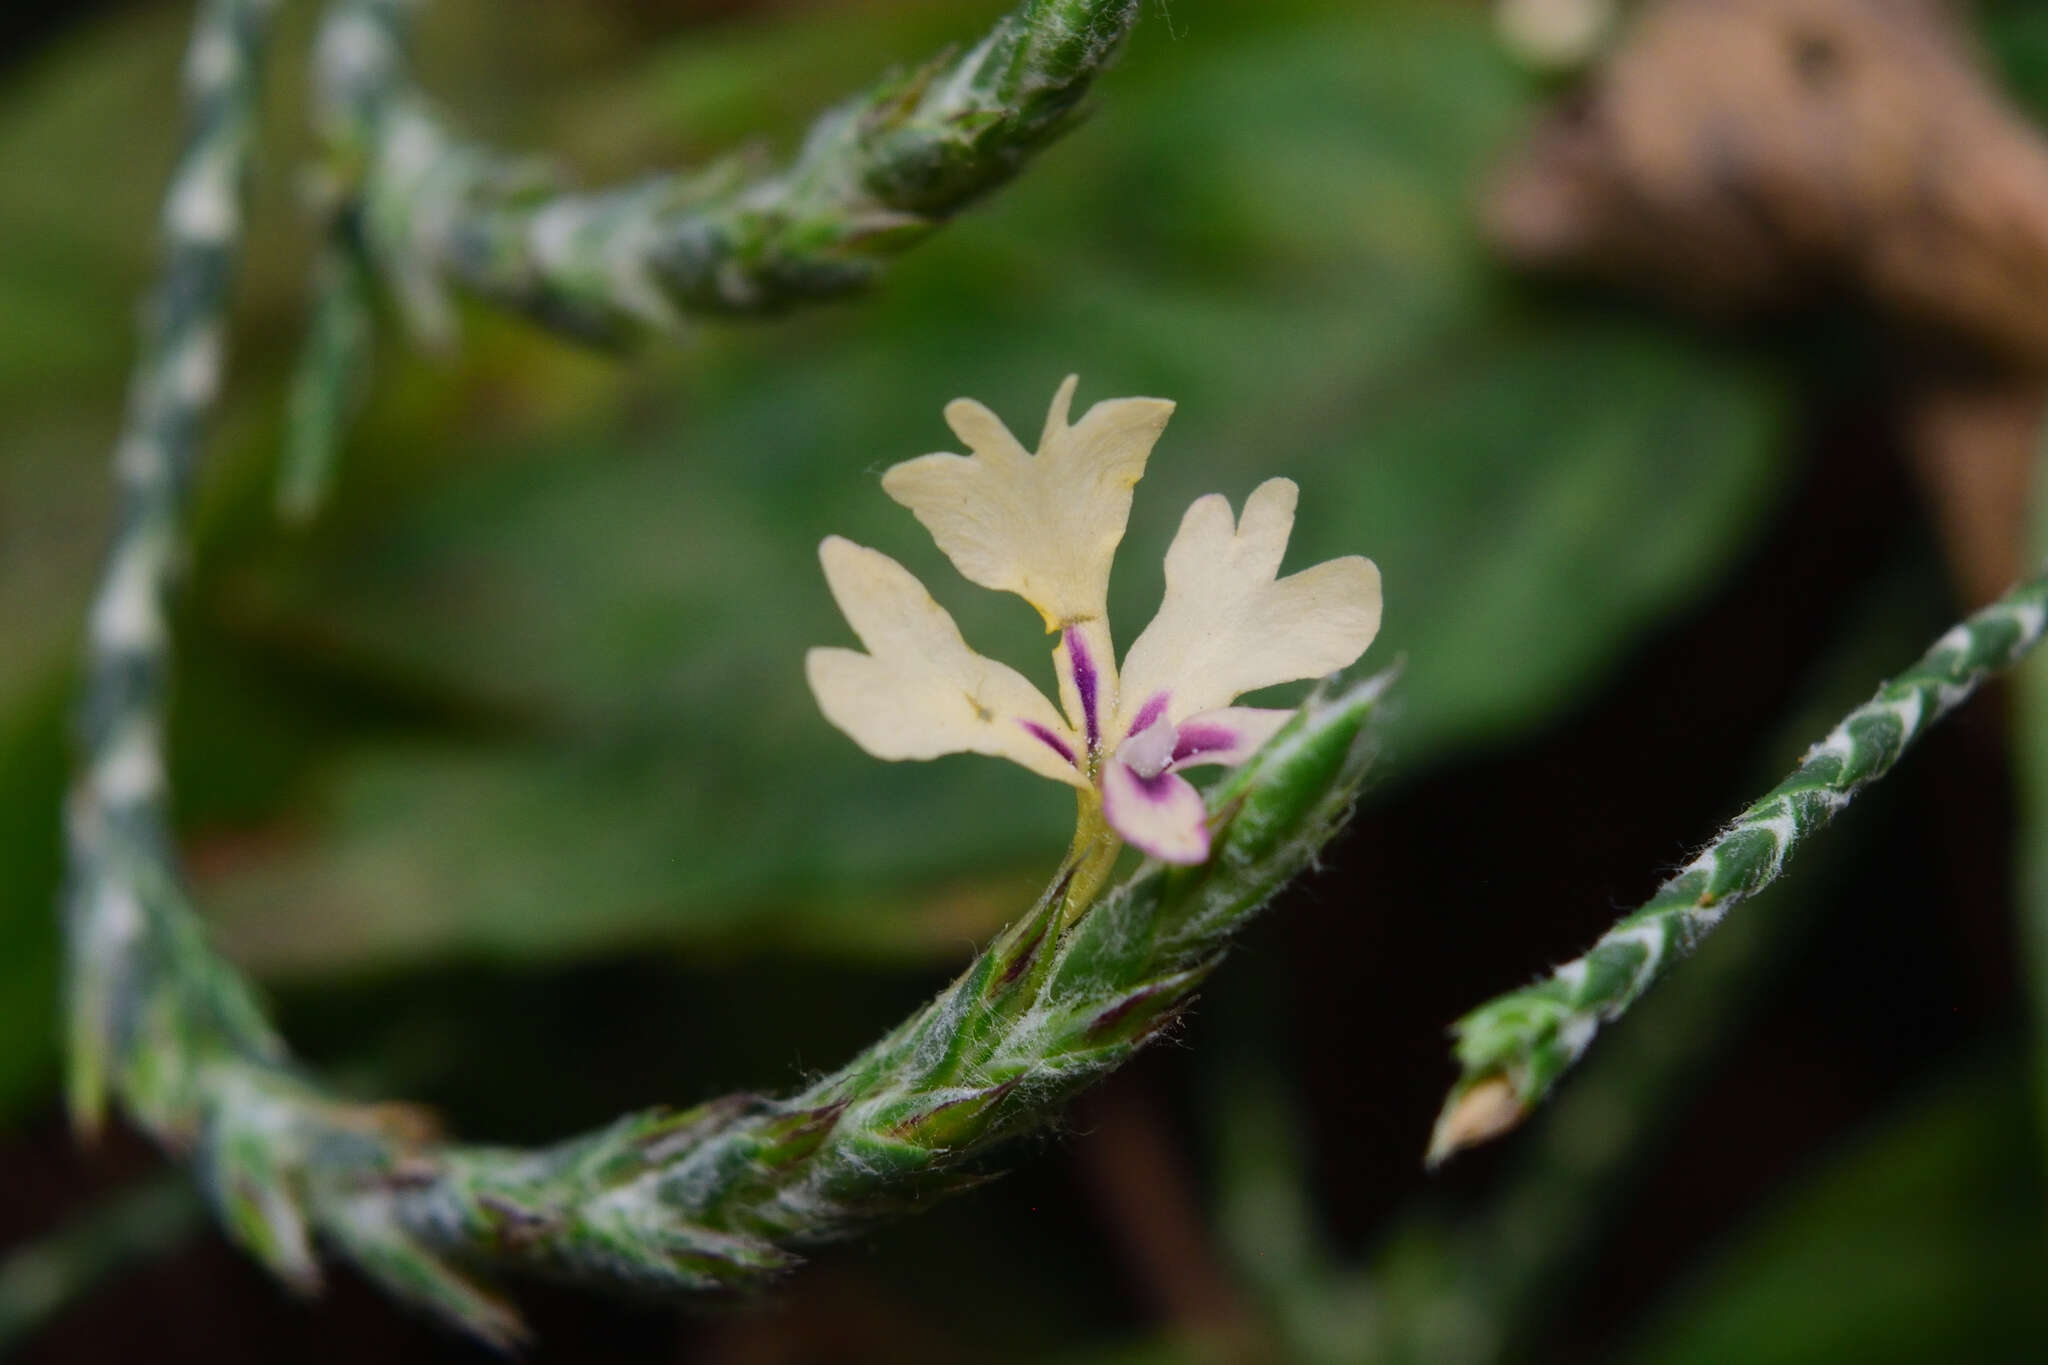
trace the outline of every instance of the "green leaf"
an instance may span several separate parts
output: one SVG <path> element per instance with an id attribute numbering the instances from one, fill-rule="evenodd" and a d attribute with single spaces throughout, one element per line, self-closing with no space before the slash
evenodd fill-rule
<path id="1" fill-rule="evenodd" d="M 2048 109 L 2048 15 L 2025 0 L 1993 0 L 1974 11 L 1986 47 L 2008 92 L 2024 107 L 2038 114 Z"/>
<path id="2" fill-rule="evenodd" d="M 2039 1217 L 2044 1193 L 2034 1156 L 2032 1118 L 2020 1068 L 2009 1063 L 1976 1074 L 1895 1117 L 1745 1231 L 1695 1281 L 1676 1292 L 1631 1359 L 1662 1365 L 1738 1361 L 1751 1365 L 1838 1360 L 1867 1364 L 2034 1359 L 2048 1333 L 2048 1299 L 2039 1288 L 2048 1269 L 2048 1233 Z"/>
<path id="3" fill-rule="evenodd" d="M 65 754 L 60 723 L 69 677 L 48 682 L 0 726 L 0 1121 L 48 1091 L 54 1081 L 59 943 L 56 902 L 61 863 L 58 793 L 62 788 Z"/>
<path id="4" fill-rule="evenodd" d="M 1747 543 L 1778 490 L 1779 392 L 1759 368 L 1642 319 L 1527 298 L 1496 274 L 1473 234 L 1473 180 L 1526 111 L 1526 96 L 1476 13 L 1389 4 L 1361 12 L 1291 8 L 1142 29 L 1094 121 L 994 203 L 908 259 L 879 296 L 855 308 L 717 334 L 593 388 L 587 361 L 489 342 L 441 390 L 515 395 L 588 392 L 579 412 L 516 423 L 518 438 L 495 437 L 455 399 L 383 396 L 325 535 L 278 549 L 262 541 L 216 575 L 201 611 L 256 647 L 499 719 L 496 728 L 386 734 L 333 751 L 283 819 L 287 836 L 219 861 L 205 891 L 236 951 L 272 971 L 479 951 L 537 955 L 650 939 L 929 952 L 989 932 L 1011 889 L 1053 861 L 1069 814 L 1065 792 L 985 759 L 889 766 L 869 760 L 819 718 L 801 680 L 803 649 L 850 639 L 822 587 L 813 546 L 836 531 L 900 557 L 954 610 L 971 642 L 1051 683 L 1043 636 L 1021 604 L 966 588 L 876 480 L 887 463 L 952 444 L 938 409 L 964 391 L 1032 434 L 1062 373 L 1082 373 L 1081 401 L 1151 391 L 1181 402 L 1139 493 L 1112 600 L 1122 640 L 1133 639 L 1159 600 L 1161 553 L 1189 499 L 1286 473 L 1304 488 L 1293 566 L 1364 551 L 1385 571 L 1388 625 L 1372 659 L 1409 656 L 1398 748 L 1410 768 L 1548 716 Z M 875 64 L 890 59 L 863 19 L 820 19 Z"/>
<path id="5" fill-rule="evenodd" d="M 1020 604 L 967 588 L 876 482 L 888 462 L 953 443 L 937 412 L 955 393 L 976 393 L 1028 433 L 1065 370 L 1082 372 L 1082 399 L 1156 391 L 1182 403 L 1140 494 L 1113 601 L 1127 643 L 1158 604 L 1161 553 L 1189 499 L 1287 473 L 1305 489 L 1293 565 L 1364 551 L 1386 571 L 1388 626 L 1368 662 L 1409 655 L 1395 742 L 1409 770 L 1549 715 L 1744 544 L 1775 496 L 1779 395 L 1760 370 L 1648 322 L 1524 297 L 1488 264 L 1469 223 L 1473 180 L 1526 114 L 1528 98 L 1479 15 L 1412 4 L 1343 7 L 1302 1 L 1149 19 L 1097 96 L 1098 114 L 1021 181 L 915 254 L 870 301 L 773 325 L 719 330 L 632 361 L 580 353 L 493 318 L 470 318 L 459 362 L 435 368 L 394 348 L 346 457 L 336 501 L 311 533 L 280 533 L 269 510 L 304 238 L 288 231 L 288 146 L 270 159 L 230 398 L 200 517 L 173 732 L 175 789 L 203 890 L 237 954 L 271 972 L 482 953 L 533 957 L 660 940 L 925 957 L 986 935 L 1056 856 L 1069 815 L 1066 794 L 995 762 L 879 765 L 822 723 L 800 681 L 803 649 L 849 638 L 821 586 L 812 549 L 823 534 L 846 533 L 904 559 L 954 609 L 972 642 L 1049 682 L 1042 635 Z M 6 323 L 0 377 L 32 438 L 0 472 L 0 496 L 36 512 L 0 585 L 11 634 L 0 705 L 52 758 L 0 774 L 53 861 L 61 704 L 34 691 L 68 660 L 84 605 L 110 441 L 155 190 L 86 234 L 69 231 L 80 196 L 127 204 L 130 163 L 94 142 L 172 97 L 180 26 L 137 15 L 93 26 L 55 52 L 0 114 L 25 192 L 0 210 L 0 291 L 44 288 L 57 250 L 76 256 L 81 343 Z M 787 139 L 818 106 L 1002 8 L 909 4 L 693 33 L 623 82 L 593 40 L 563 78 L 559 56 L 465 45 L 463 6 L 431 8 L 426 68 L 458 109 L 513 69 L 543 74 L 510 118 L 600 177 L 690 150 L 711 154 L 758 130 Z M 4 915 L 45 946 L 21 957 L 23 1018 L 47 1017 L 52 965 L 48 872 L 11 881 Z"/>

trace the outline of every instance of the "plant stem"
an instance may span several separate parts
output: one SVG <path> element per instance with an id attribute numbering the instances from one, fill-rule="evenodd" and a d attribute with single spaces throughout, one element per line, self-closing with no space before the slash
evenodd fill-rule
<path id="1" fill-rule="evenodd" d="M 1076 828 L 1061 875 L 1071 876 L 1067 896 L 1073 906 L 1083 908 L 1092 905 L 1112 871 L 1123 848 L 1122 841 L 1105 819 L 1099 794 L 1092 790 L 1077 790 Z M 1063 923 L 1056 927 L 1062 932 L 1071 925 Z"/>
<path id="2" fill-rule="evenodd" d="M 1436 1125 L 1428 1156 L 1431 1163 L 1514 1128 L 1580 1058 L 1601 1026 L 1618 1018 L 1736 905 L 1778 878 L 1796 852 L 1870 783 L 1886 775 L 1913 741 L 1990 677 L 2019 660 L 2038 643 L 2048 622 L 2048 568 L 1945 633 L 1922 658 L 1843 719 L 1778 786 L 1747 809 L 1645 905 L 1624 917 L 1589 950 L 1533 986 L 1502 995 L 1471 1012 L 1455 1025 L 1460 1076 Z"/>
<path id="3" fill-rule="evenodd" d="M 584 341 L 613 344 L 646 331 L 675 332 L 688 316 L 763 316 L 868 288 L 891 261 L 982 195 L 1002 185 L 1078 119 L 1083 98 L 1138 17 L 1139 0 L 1024 0 L 969 50 L 888 79 L 819 117 L 789 165 L 764 174 L 736 159 L 693 173 L 658 173 L 612 189 L 576 193 L 543 161 L 464 142 L 449 132 L 416 86 L 410 57 L 414 0 L 333 0 L 323 19 L 315 63 L 313 118 L 325 149 L 318 185 L 324 205 L 326 246 L 315 277 L 315 317 L 298 365 L 279 505 L 285 516 L 300 521 L 316 512 L 371 361 L 370 297 L 376 282 L 388 286 L 415 333 L 433 345 L 453 341 L 455 289 Z"/>
<path id="4" fill-rule="evenodd" d="M 209 973 L 192 987 L 201 997 L 167 1015 L 135 1008 L 149 987 L 178 961 L 184 941 L 157 920 L 116 849 L 135 850 L 160 870 L 172 864 L 163 745 L 170 638 L 167 607 L 182 540 L 182 522 L 206 419 L 218 394 L 223 367 L 225 312 L 238 241 L 271 0 L 204 0 L 199 9 L 185 70 L 189 126 L 161 217 L 165 257 L 161 282 L 145 318 L 140 355 L 114 464 L 120 492 L 115 535 L 89 621 L 84 703 L 78 716 L 85 762 L 69 801 L 67 828 L 70 876 L 66 892 L 70 1042 L 69 1101 L 75 1124 L 89 1134 L 101 1126 L 109 1087 L 120 1088 L 145 1125 L 162 1131 L 185 1106 L 178 1092 L 184 1078 L 141 1066 L 157 1029 L 191 1028 L 260 1057 L 282 1051 L 239 986 Z"/>
<path id="5" fill-rule="evenodd" d="M 385 1247 L 403 1247 L 399 1265 L 430 1265 L 439 1256 L 654 1291 L 746 1290 L 791 1265 L 797 1252 L 981 1181 L 990 1148 L 1051 1118 L 1071 1095 L 1120 1064 L 1179 1017 L 1237 929 L 1316 854 L 1347 813 L 1370 755 L 1360 733 L 1385 683 L 1379 679 L 1312 700 L 1270 745 L 1211 794 L 1219 826 L 1214 857 L 1199 868 L 1146 867 L 1089 906 L 1076 900 L 1092 857 L 1069 861 L 1038 903 L 934 1001 L 842 1069 L 788 1099 L 735 1095 L 681 1114 L 653 1111 L 540 1153 L 457 1146 L 422 1152 L 338 1194 L 343 1224 L 368 1227 Z"/>
<path id="6" fill-rule="evenodd" d="M 673 330 L 685 315 L 761 315 L 866 287 L 887 263 L 977 198 L 1003 183 L 1075 121 L 1083 97 L 1137 18 L 1139 0 L 1025 0 L 968 50 L 883 81 L 818 118 L 789 165 L 754 177 L 735 161 L 697 174 L 661 174 L 590 194 L 570 192 L 541 164 L 462 142 L 445 131 L 414 88 L 408 69 L 410 5 L 404 0 L 338 0 L 321 40 L 322 121 L 349 196 L 359 199 L 368 251 L 431 336 L 448 331 L 447 284 L 576 336 L 609 342 L 648 329 Z"/>

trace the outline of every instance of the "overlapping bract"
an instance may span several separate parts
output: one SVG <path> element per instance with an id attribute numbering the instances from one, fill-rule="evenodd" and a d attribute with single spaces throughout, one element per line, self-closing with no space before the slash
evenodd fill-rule
<path id="1" fill-rule="evenodd" d="M 1070 424 L 1073 376 L 1055 393 L 1037 453 L 1029 453 L 987 407 L 964 398 L 947 405 L 946 420 L 972 454 L 934 453 L 897 465 L 884 476 L 884 489 L 925 524 L 942 551 L 971 582 L 1024 597 L 1061 638 L 1053 653 L 1062 704 L 1057 708 L 1018 672 L 969 649 L 953 621 L 908 571 L 883 554 L 833 536 L 820 547 L 828 584 L 866 652 L 833 647 L 809 651 L 807 677 L 827 719 L 880 759 L 922 759 L 959 751 L 997 755 L 1100 796 L 1104 817 L 1126 840 L 1163 861 L 1190 864 L 1206 859 L 1210 842 L 1203 799 L 1178 772 L 1197 765 L 1241 763 L 1283 723 L 1289 711 L 1231 706 L 1245 691 L 1326 674 L 1354 662 L 1377 633 L 1381 607 L 1379 572 L 1356 555 L 1278 577 L 1293 522 L 1299 489 L 1285 478 L 1255 488 L 1238 518 L 1220 494 L 1192 504 L 1167 554 L 1165 601 L 1117 671 L 1106 609 L 1108 579 L 1137 483 L 1174 404 L 1147 398 L 1107 399 Z"/>

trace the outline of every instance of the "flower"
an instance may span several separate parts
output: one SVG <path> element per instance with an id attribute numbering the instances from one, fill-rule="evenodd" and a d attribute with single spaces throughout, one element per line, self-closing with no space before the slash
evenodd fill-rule
<path id="1" fill-rule="evenodd" d="M 1376 635 L 1381 613 L 1380 574 L 1371 562 L 1355 555 L 1277 577 L 1294 521 L 1298 488 L 1282 477 L 1256 487 L 1237 517 L 1221 494 L 1191 504 L 1167 553 L 1165 600 L 1117 669 L 1106 605 L 1109 575 L 1138 480 L 1175 405 L 1149 397 L 1103 400 L 1069 423 L 1076 377 L 1068 376 L 1052 401 L 1036 454 L 1028 452 L 988 408 L 968 398 L 947 405 L 945 419 L 971 454 L 936 453 L 895 465 L 883 477 L 884 490 L 914 514 L 966 579 L 1025 598 L 1056 634 L 1057 707 L 1017 670 L 973 652 L 950 616 L 905 568 L 878 551 L 830 536 L 819 547 L 824 576 L 864 650 L 819 646 L 806 656 L 807 679 L 826 718 L 873 756 L 899 761 L 967 751 L 1004 757 L 1099 799 L 1103 817 L 1122 838 L 1161 861 L 1193 865 L 1206 859 L 1211 841 L 1203 798 L 1180 773 L 1199 764 L 1239 764 L 1271 737 L 1293 712 L 1231 705 L 1246 691 L 1323 675 L 1353 663 Z"/>

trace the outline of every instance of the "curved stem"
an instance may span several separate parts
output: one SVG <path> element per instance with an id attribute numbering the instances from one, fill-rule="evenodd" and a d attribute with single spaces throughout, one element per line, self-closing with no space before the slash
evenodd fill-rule
<path id="1" fill-rule="evenodd" d="M 447 285 L 588 340 L 615 340 L 646 329 L 671 330 L 687 315 L 761 315 L 864 288 L 884 265 L 976 199 L 1013 177 L 1034 154 L 1072 125 L 1087 91 L 1138 17 L 1139 0 L 1024 0 L 972 47 L 876 85 L 819 117 L 786 167 L 755 176 L 734 162 L 694 174 L 664 173 L 593 193 L 571 192 L 540 163 L 462 142 L 445 131 L 410 81 L 408 0 L 337 0 L 321 40 L 321 121 L 359 209 L 368 250 L 426 332 L 447 332 Z"/>
<path id="2" fill-rule="evenodd" d="M 1915 739 L 1991 677 L 2028 654 L 2048 627 L 2048 566 L 1951 629 L 1903 674 L 1880 687 L 1872 700 L 1851 712 L 1811 749 L 1792 774 L 1741 814 L 1643 906 L 1624 917 L 1585 953 L 1533 985 L 1498 997 L 1466 1015 L 1455 1027 L 1460 1075 L 1436 1125 L 1429 1153 L 1431 1163 L 1513 1129 L 1579 1059 L 1602 1026 L 1617 1019 L 1735 906 L 1778 878 L 1798 850 L 1840 812 L 1864 786 L 1885 776 Z"/>
<path id="3" fill-rule="evenodd" d="M 1092 905 L 1111 872 L 1125 845 L 1105 819 L 1099 794 L 1092 790 L 1077 790 L 1076 830 L 1060 875 L 1069 878 L 1068 900 L 1079 908 Z"/>
<path id="4" fill-rule="evenodd" d="M 271 0 L 203 0 L 185 68 L 189 127 L 162 213 L 165 257 L 161 282 L 148 311 L 125 423 L 114 460 L 119 493 L 115 535 L 89 621 L 84 703 L 78 716 L 85 761 L 70 798 L 67 826 L 70 871 L 65 914 L 69 952 L 70 1104 L 76 1126 L 89 1133 L 100 1126 L 109 1086 L 120 1089 L 145 1125 L 162 1131 L 186 1108 L 183 1076 L 135 1065 L 155 1031 L 171 1027 L 201 1029 L 220 1044 L 266 1058 L 282 1051 L 239 985 L 210 975 L 193 988 L 205 1001 L 163 1001 L 155 1010 L 137 1008 L 148 984 L 163 977 L 182 957 L 184 938 L 159 919 L 132 870 L 146 865 L 163 881 L 171 862 L 163 741 L 170 638 L 166 608 L 179 559 L 183 516 L 207 418 L 219 390 L 224 362 L 224 319 L 237 247 Z"/>
<path id="5" fill-rule="evenodd" d="M 696 173 L 661 173 L 595 192 L 574 192 L 543 162 L 462 141 L 447 131 L 416 86 L 411 68 L 412 0 L 332 0 L 322 24 L 315 64 L 314 120 L 322 140 L 327 243 L 315 280 L 315 318 L 299 361 L 279 507 L 301 521 L 315 512 L 371 362 L 370 294 L 378 281 L 390 288 L 416 333 L 437 344 L 453 338 L 453 289 L 589 342 L 614 343 L 648 330 L 675 331 L 688 315 L 761 316 L 864 289 L 896 258 L 983 194 L 1003 184 L 1077 119 L 1085 95 L 1138 17 L 1139 0 L 1024 0 L 971 48 L 883 82 L 819 117 L 788 166 L 761 174 L 735 160 Z"/>
<path id="6" fill-rule="evenodd" d="M 984 1179 L 979 1159 L 995 1143 L 1046 1120 L 1075 1092 L 1115 1067 L 1177 1018 L 1236 930 L 1317 853 L 1348 812 L 1369 756 L 1360 732 L 1385 683 L 1378 679 L 1311 701 L 1265 749 L 1212 793 L 1219 824 L 1216 855 L 1200 868 L 1147 867 L 1090 903 L 1079 898 L 1101 845 L 1066 865 L 1037 905 L 929 1005 L 840 1070 L 785 1100 L 735 1095 L 681 1114 L 649 1112 L 545 1152 L 453 1147 L 415 1154 L 407 1165 L 339 1196 L 348 1218 L 380 1238 L 409 1238 L 426 1253 L 659 1290 L 743 1289 L 792 1263 L 793 1252 Z"/>

